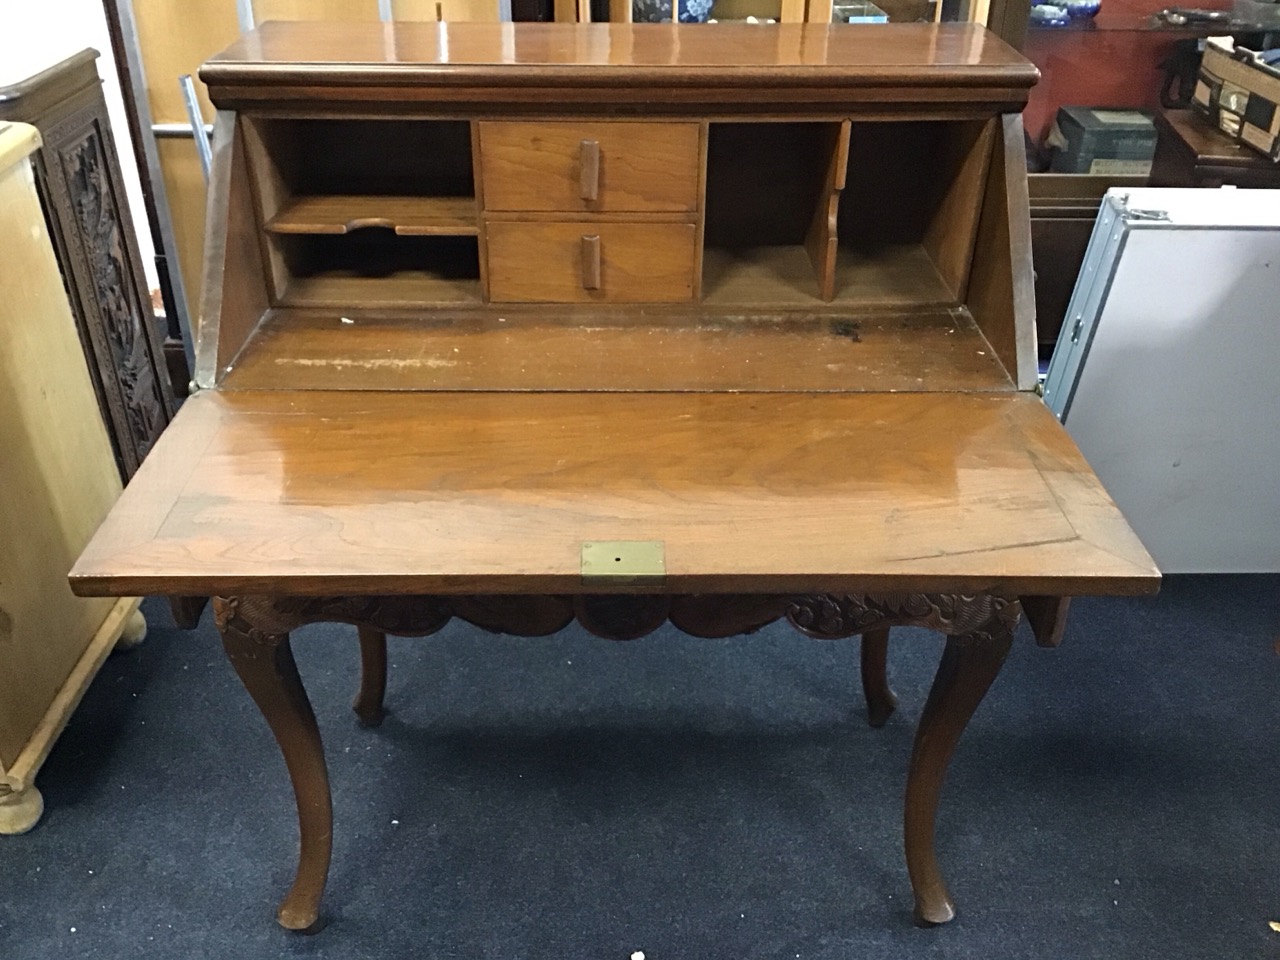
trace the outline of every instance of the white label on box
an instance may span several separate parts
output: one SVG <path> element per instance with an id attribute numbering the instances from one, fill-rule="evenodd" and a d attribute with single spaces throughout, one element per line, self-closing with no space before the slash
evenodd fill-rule
<path id="1" fill-rule="evenodd" d="M 1152 164 L 1150 160 L 1099 159 L 1094 159 L 1090 166 L 1089 173 L 1095 175 L 1130 176 L 1146 176 L 1150 174 Z"/>
<path id="2" fill-rule="evenodd" d="M 1150 126 L 1150 119 L 1142 113 L 1137 111 L 1103 110 L 1093 110 L 1092 114 L 1095 120 L 1102 123 Z"/>
<path id="3" fill-rule="evenodd" d="M 1231 110 L 1233 113 L 1243 114 L 1246 110 L 1250 91 L 1230 83 L 1224 83 L 1219 99 L 1220 108 Z"/>

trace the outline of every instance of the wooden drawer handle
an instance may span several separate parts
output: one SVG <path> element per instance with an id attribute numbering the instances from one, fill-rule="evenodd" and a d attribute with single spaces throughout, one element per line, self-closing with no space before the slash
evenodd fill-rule
<path id="1" fill-rule="evenodd" d="M 597 201 L 599 192 L 600 149 L 598 141 L 585 139 L 580 141 L 580 198 L 585 201 Z"/>
<path id="2" fill-rule="evenodd" d="M 582 285 L 584 290 L 599 290 L 601 285 L 601 240 L 599 235 L 585 235 L 581 237 Z"/>

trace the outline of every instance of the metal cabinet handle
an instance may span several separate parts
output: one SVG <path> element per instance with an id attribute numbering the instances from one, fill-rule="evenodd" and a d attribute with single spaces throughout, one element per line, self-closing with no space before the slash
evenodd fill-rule
<path id="1" fill-rule="evenodd" d="M 580 143 L 580 198 L 585 201 L 594 201 L 598 199 L 599 187 L 600 155 L 599 143 L 595 140 L 583 139 Z"/>
<path id="2" fill-rule="evenodd" d="M 584 290 L 599 290 L 601 285 L 601 241 L 599 235 L 585 235 L 581 238 L 582 284 Z"/>

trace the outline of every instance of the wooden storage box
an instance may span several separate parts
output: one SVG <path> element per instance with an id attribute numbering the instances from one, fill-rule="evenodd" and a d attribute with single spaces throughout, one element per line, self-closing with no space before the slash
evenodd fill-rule
<path id="1" fill-rule="evenodd" d="M 1199 78 L 1193 96 L 1192 105 L 1227 135 L 1276 161 L 1280 161 L 1280 70 L 1264 62 L 1259 53 L 1234 45 L 1230 37 L 1210 38 L 1206 45 Z"/>

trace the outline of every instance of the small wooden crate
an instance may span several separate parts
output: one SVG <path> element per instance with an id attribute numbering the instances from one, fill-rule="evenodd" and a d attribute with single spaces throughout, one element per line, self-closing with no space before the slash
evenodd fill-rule
<path id="1" fill-rule="evenodd" d="M 1207 117 L 1213 125 L 1235 140 L 1256 150 L 1274 161 L 1280 162 L 1280 71 L 1264 63 L 1258 53 L 1234 46 L 1230 38 L 1211 38 L 1207 43 L 1197 84 L 1193 97 L 1193 107 Z"/>

